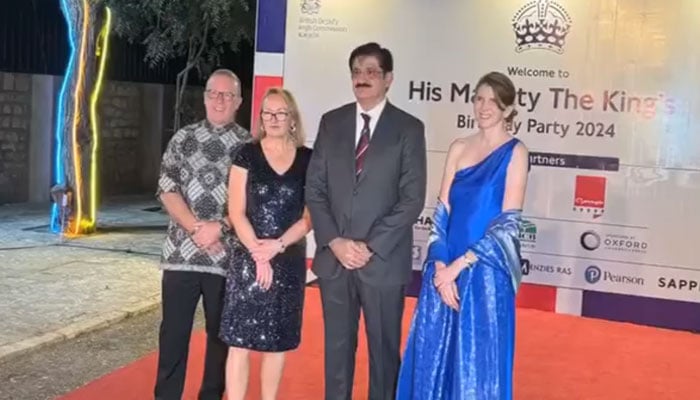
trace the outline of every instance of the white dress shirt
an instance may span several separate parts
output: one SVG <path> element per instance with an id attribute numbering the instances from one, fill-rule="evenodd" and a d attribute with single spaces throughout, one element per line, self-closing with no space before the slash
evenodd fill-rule
<path id="1" fill-rule="evenodd" d="M 361 136 L 361 133 L 365 123 L 363 118 L 361 114 L 368 114 L 370 117 L 369 128 L 370 126 L 370 140 L 373 134 L 379 118 L 386 104 L 387 100 L 385 97 L 380 103 L 370 110 L 364 111 L 358 103 L 356 106 L 356 124 L 355 143 L 356 147 L 358 143 Z"/>

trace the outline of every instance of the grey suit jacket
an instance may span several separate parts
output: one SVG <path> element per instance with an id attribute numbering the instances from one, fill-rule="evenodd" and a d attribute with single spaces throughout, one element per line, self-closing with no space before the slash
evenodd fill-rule
<path id="1" fill-rule="evenodd" d="M 367 284 L 378 285 L 406 284 L 410 280 L 412 267 L 413 225 L 424 208 L 426 187 L 426 145 L 424 123 L 388 102 L 378 120 L 365 157 L 363 170 L 359 178 L 355 178 L 355 155 L 356 103 L 351 103 L 326 113 L 322 116 L 312 156 L 308 167 L 305 194 L 311 217 L 317 247 L 311 270 L 321 278 L 332 278 L 340 272 L 342 267 L 328 246 L 331 240 L 340 237 L 366 242 L 374 254 L 369 263 L 358 271 L 359 278 Z"/>

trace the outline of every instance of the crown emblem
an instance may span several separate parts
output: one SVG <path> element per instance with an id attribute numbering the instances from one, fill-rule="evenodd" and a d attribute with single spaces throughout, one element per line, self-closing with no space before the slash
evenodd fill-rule
<path id="1" fill-rule="evenodd" d="M 538 0 L 529 2 L 520 9 L 515 15 L 512 21 L 512 25 L 516 36 L 516 52 L 521 52 L 532 49 L 544 49 L 552 51 L 558 54 L 562 54 L 564 50 L 565 39 L 570 30 L 572 22 L 567 12 L 562 6 L 551 0 Z"/>
<path id="2" fill-rule="evenodd" d="M 301 3 L 301 12 L 304 14 L 317 14 L 320 10 L 321 7 L 320 0 L 302 0 Z"/>

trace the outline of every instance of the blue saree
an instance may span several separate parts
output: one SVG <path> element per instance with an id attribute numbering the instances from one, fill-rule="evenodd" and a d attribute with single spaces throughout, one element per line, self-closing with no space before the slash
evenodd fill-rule
<path id="1" fill-rule="evenodd" d="M 512 380 L 514 349 L 515 311 L 514 297 L 521 280 L 519 246 L 520 210 L 502 211 L 507 165 L 517 140 L 513 139 L 494 151 L 480 163 L 456 172 L 449 195 L 450 213 L 442 202 L 436 207 L 418 302 L 415 310 L 399 375 L 396 400 L 512 400 Z M 462 271 L 456 281 L 459 294 L 459 312 L 445 305 L 433 284 L 436 261 L 443 261 L 446 265 L 469 250 L 476 254 L 478 261 L 469 268 Z"/>

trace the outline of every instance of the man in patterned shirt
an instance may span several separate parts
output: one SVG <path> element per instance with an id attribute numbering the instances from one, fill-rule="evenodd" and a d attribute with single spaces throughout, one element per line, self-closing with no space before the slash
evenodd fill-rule
<path id="1" fill-rule="evenodd" d="M 221 400 L 225 384 L 225 367 L 228 349 L 218 338 L 225 285 L 225 266 L 231 252 L 226 236 L 232 234 L 227 217 L 227 193 L 228 175 L 233 155 L 239 146 L 250 139 L 250 133 L 235 123 L 235 115 L 241 103 L 240 79 L 230 70 L 217 70 L 208 79 L 204 95 L 206 119 L 181 129 L 173 136 L 163 156 L 157 194 L 171 218 L 161 256 L 162 278 L 162 319 L 159 338 L 159 355 L 155 394 L 157 400 L 181 399 L 184 383 L 190 338 L 195 310 L 201 295 L 206 322 L 207 342 L 204 375 L 199 400 Z"/>

